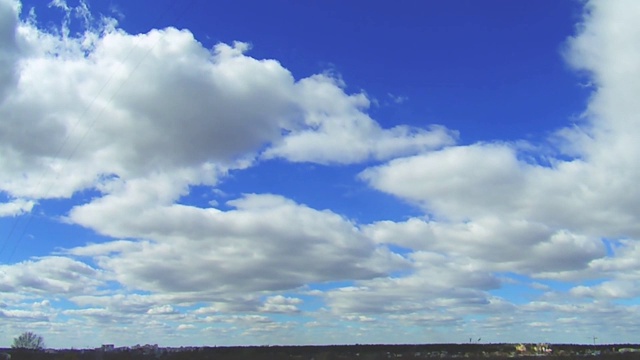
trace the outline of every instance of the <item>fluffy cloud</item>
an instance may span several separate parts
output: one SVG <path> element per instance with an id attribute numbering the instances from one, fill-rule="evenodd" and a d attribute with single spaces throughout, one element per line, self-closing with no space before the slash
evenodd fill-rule
<path id="1" fill-rule="evenodd" d="M 426 216 L 400 222 L 384 221 L 366 226 L 365 233 L 379 243 L 397 245 L 414 251 L 413 255 L 437 253 L 468 260 L 475 276 L 491 276 L 498 273 L 515 274 L 570 282 L 577 281 L 566 294 L 544 288 L 542 298 L 549 298 L 548 308 L 532 310 L 537 304 L 500 306 L 502 315 L 491 315 L 482 323 L 496 331 L 506 331 L 511 327 L 529 327 L 534 331 L 544 331 L 562 338 L 550 325 L 557 317 L 585 328 L 606 323 L 616 327 L 616 319 L 628 310 L 610 301 L 622 299 L 636 299 L 638 281 L 637 242 L 640 237 L 637 214 L 640 195 L 634 183 L 640 172 L 637 128 L 640 110 L 632 95 L 638 92 L 636 79 L 640 78 L 640 48 L 635 40 L 640 29 L 630 14 L 640 11 L 636 3 L 592 1 L 587 6 L 584 20 L 577 35 L 569 40 L 566 55 L 574 66 L 588 71 L 596 87 L 582 121 L 553 134 L 552 141 L 561 152 L 538 163 L 530 152 L 531 148 L 518 143 L 482 143 L 449 147 L 436 151 L 393 160 L 364 170 L 359 177 L 374 188 L 394 195 L 423 209 Z M 451 278 L 418 264 L 410 275 L 359 282 L 358 286 L 329 291 L 326 299 L 335 311 L 362 313 L 412 313 L 409 317 L 456 322 L 470 314 L 488 314 L 494 305 L 500 303 L 489 288 L 459 286 L 457 280 L 466 276 L 463 265 L 447 259 L 444 263 L 457 264 L 446 272 Z M 429 293 L 434 278 L 444 277 L 456 289 L 465 289 L 460 293 Z M 470 308 L 464 301 L 483 298 L 485 305 Z M 449 304 L 445 309 L 434 306 L 439 300 Z M 563 302 L 580 302 L 575 306 L 564 306 Z M 579 283 L 588 279 L 591 283 Z"/>
<path id="2" fill-rule="evenodd" d="M 300 298 L 285 297 L 281 295 L 273 296 L 267 298 L 264 303 L 259 309 L 261 312 L 274 313 L 296 313 L 300 311 L 297 306 L 303 302 Z"/>
<path id="3" fill-rule="evenodd" d="M 600 239 L 573 233 L 566 230 L 557 230 L 544 224 L 520 220 L 487 216 L 463 223 L 430 221 L 415 218 L 402 222 L 383 221 L 368 226 L 364 231 L 378 243 L 394 244 L 415 250 L 431 251 L 467 257 L 482 263 L 482 268 L 487 271 L 514 272 L 542 277 L 559 277 L 559 273 L 586 268 L 592 260 L 606 256 L 606 249 Z"/>
<path id="4" fill-rule="evenodd" d="M 437 151 L 394 160 L 364 171 L 359 175 L 368 185 L 423 207 L 429 220 L 416 219 L 399 224 L 379 223 L 371 229 L 385 242 L 463 254 L 490 263 L 504 264 L 503 270 L 566 279 L 578 276 L 577 270 L 582 270 L 582 276 L 593 276 L 591 262 L 606 256 L 606 250 L 600 239 L 640 238 L 639 214 L 640 194 L 634 180 L 640 175 L 638 136 L 640 106 L 631 98 L 639 91 L 637 81 L 629 80 L 640 78 L 640 70 L 635 59 L 640 58 L 640 48 L 635 40 L 640 29 L 635 21 L 630 21 L 631 8 L 639 10 L 636 3 L 593 1 L 586 6 L 585 18 L 576 36 L 568 41 L 567 56 L 575 67 L 588 71 L 596 87 L 582 121 L 555 134 L 553 139 L 561 138 L 561 149 L 571 149 L 570 153 L 547 156 L 543 165 L 531 159 L 529 150 L 516 144 L 484 143 L 450 147 Z M 390 238 L 394 230 L 406 235 Z M 502 267 L 488 264 L 487 269 Z"/>
<path id="5" fill-rule="evenodd" d="M 170 305 L 164 305 L 160 306 L 157 306 L 152 308 L 147 311 L 147 314 L 152 315 L 172 315 L 177 313 L 177 311 Z"/>
<path id="6" fill-rule="evenodd" d="M 18 18 L 17 14 L 21 5 L 17 2 L 12 0 L 2 0 L 0 3 L 0 104 L 1 104 L 16 80 L 15 63 L 17 58 L 18 50 L 16 35 L 16 29 L 18 25 Z"/>
<path id="7" fill-rule="evenodd" d="M 552 333 L 556 342 L 568 336 L 548 324 L 564 324 L 592 336 L 592 328 L 638 329 L 638 307 L 614 303 L 639 297 L 640 188 L 635 184 L 640 175 L 638 133 L 640 56 L 637 1 L 590 0 L 576 36 L 568 40 L 566 56 L 577 69 L 586 70 L 596 86 L 587 110 L 579 123 L 556 132 L 550 140 L 558 152 L 545 151 L 544 163 L 534 160 L 541 155 L 519 143 L 488 142 L 455 146 L 457 133 L 439 126 L 384 128 L 367 114 L 371 102 L 364 93 L 349 94 L 340 78 L 322 73 L 298 80 L 276 60 L 252 58 L 246 43 L 220 44 L 206 50 L 189 31 L 169 28 L 133 35 L 118 29 L 112 20 L 78 35 L 50 33 L 37 28 L 34 21 L 19 21 L 20 3 L 0 0 L 0 165 L 1 217 L 30 212 L 38 199 L 70 196 L 85 188 L 99 191 L 96 197 L 74 206 L 63 220 L 93 230 L 113 240 L 59 251 L 56 255 L 0 266 L 0 316 L 15 329 L 23 322 L 55 334 L 95 333 L 96 324 L 126 324 L 126 331 L 107 335 L 125 344 L 136 330 L 147 326 L 159 340 L 171 338 L 179 330 L 196 332 L 203 324 L 230 338 L 255 334 L 291 334 L 292 324 L 274 321 L 278 314 L 315 316 L 374 326 L 402 341 L 391 325 L 446 327 L 464 335 L 486 331 L 506 336 L 495 340 L 523 341 L 503 335 L 518 329 Z M 278 195 L 248 194 L 219 207 L 201 208 L 179 203 L 193 185 L 216 185 L 230 172 L 273 158 L 330 165 L 386 160 L 358 175 L 368 185 L 420 207 L 423 217 L 361 225 L 329 210 L 317 210 Z M 498 295 L 517 276 L 540 299 L 515 305 Z M 294 295 L 311 284 L 347 281 L 342 287 L 313 291 L 323 308 L 310 314 L 302 308 L 309 303 Z M 61 311 L 51 309 L 62 296 L 77 307 Z M 333 334 L 366 333 L 366 329 L 343 329 L 331 323 Z M 548 280 L 565 281 L 569 291 L 555 291 Z M 309 322 L 309 329 L 328 322 Z"/>
<path id="8" fill-rule="evenodd" d="M 383 129 L 363 111 L 370 105 L 369 99 L 363 94 L 357 94 L 346 96 L 341 88 L 341 82 L 323 75 L 316 75 L 299 81 L 298 88 L 306 125 L 309 127 L 294 131 L 264 153 L 265 158 L 281 157 L 297 162 L 309 161 L 325 164 L 338 163 L 345 164 L 361 162 L 370 159 L 383 160 L 397 156 L 423 152 L 454 143 L 458 134 L 440 126 L 433 126 L 428 129 L 422 129 L 406 126 L 399 126 L 389 129 Z"/>
<path id="9" fill-rule="evenodd" d="M 35 202 L 23 199 L 15 199 L 5 203 L 0 203 L 0 217 L 21 215 L 21 214 L 30 212 L 35 204 Z"/>
<path id="10" fill-rule="evenodd" d="M 252 194 L 228 203 L 236 210 L 205 209 L 175 203 L 195 185 L 215 185 L 230 169 L 244 169 L 260 159 L 275 158 L 323 163 L 351 163 L 431 150 L 453 142 L 456 134 L 437 126 L 422 129 L 405 126 L 384 129 L 366 114 L 369 101 L 364 94 L 348 94 L 342 81 L 326 73 L 298 80 L 276 60 L 250 58 L 247 43 L 220 44 L 206 50 L 189 31 L 167 28 L 134 35 L 121 31 L 112 18 L 94 22 L 84 2 L 75 9 L 63 2 L 51 3 L 67 13 L 59 33 L 40 29 L 33 14 L 25 21 L 19 21 L 20 3 L 4 0 L 0 3 L 0 119 L 0 190 L 10 200 L 0 206 L 0 217 L 30 212 L 38 199 L 71 197 L 82 189 L 96 189 L 100 195 L 72 209 L 64 221 L 92 229 L 116 240 L 59 251 L 59 255 L 2 266 L 2 290 L 30 296 L 66 296 L 80 308 L 65 310 L 69 319 L 90 318 L 98 322 L 135 322 L 147 316 L 171 315 L 174 304 L 202 301 L 226 312 L 242 310 L 269 313 L 297 313 L 300 299 L 273 295 L 277 290 L 298 288 L 312 282 L 373 278 L 407 266 L 406 261 L 363 235 L 357 225 L 330 211 L 318 211 L 278 196 Z M 86 30 L 76 35 L 68 30 L 75 13 L 84 18 Z M 313 136 L 307 151 L 291 139 Z M 73 258 L 91 258 L 95 268 Z M 105 290 L 113 286 L 127 288 L 120 291 Z M 135 290 L 150 291 L 150 295 L 138 295 Z"/>
<path id="11" fill-rule="evenodd" d="M 62 35 L 44 32 L 31 22 L 18 22 L 18 4 L 5 0 L 0 5 L 0 15 L 5 20 L 0 30 L 1 89 L 12 86 L 0 109 L 1 190 L 15 197 L 45 198 L 70 196 L 77 191 L 98 186 L 107 178 L 116 177 L 125 181 L 179 173 L 181 178 L 175 187 L 180 188 L 187 184 L 215 184 L 219 175 L 229 169 L 247 167 L 262 149 L 267 149 L 264 156 L 316 162 L 354 162 L 433 149 L 453 141 L 451 133 L 442 127 L 422 129 L 403 126 L 384 130 L 364 112 L 369 101 L 363 94 L 347 95 L 339 81 L 327 74 L 319 74 L 296 81 L 289 71 L 275 60 L 253 58 L 244 54 L 250 47 L 245 43 L 219 44 L 210 50 L 203 47 L 189 31 L 168 28 L 137 35 L 127 34 L 108 21 L 75 37 L 63 28 Z M 299 139 L 311 136 L 313 141 L 298 144 Z"/>
<path id="12" fill-rule="evenodd" d="M 51 256 L 10 265 L 0 265 L 0 291 L 31 294 L 42 294 L 71 295 L 95 292 L 104 283 L 104 276 L 102 272 L 91 267 L 84 263 L 65 257 L 57 257 Z"/>
<path id="13" fill-rule="evenodd" d="M 140 198 L 111 195 L 89 204 L 75 208 L 70 215 L 71 220 L 111 236 L 150 239 L 132 244 L 117 242 L 114 247 L 89 245 L 88 250 L 82 247 L 70 250 L 70 254 L 92 254 L 101 268 L 114 273 L 119 282 L 131 288 L 152 291 L 201 294 L 193 296 L 236 294 L 297 288 L 311 282 L 319 282 L 377 277 L 406 265 L 404 260 L 383 247 L 378 247 L 353 224 L 335 213 L 315 210 L 276 195 L 250 195 L 228 202 L 236 210 L 222 211 L 212 208 L 204 209 L 177 204 L 147 208 L 147 202 L 136 203 Z M 112 252 L 123 248 L 127 250 L 116 254 Z"/>
<path id="14" fill-rule="evenodd" d="M 589 265 L 589 270 L 593 277 L 598 277 L 601 281 L 592 285 L 581 285 L 573 287 L 568 293 L 578 298 L 586 298 L 593 299 L 597 301 L 608 301 L 618 299 L 633 299 L 640 296 L 640 259 L 639 255 L 640 251 L 640 245 L 637 240 L 626 239 L 612 242 L 611 256 L 594 260 Z"/>
<path id="15" fill-rule="evenodd" d="M 599 237 L 617 237 L 640 234 L 640 229 L 633 218 L 637 205 L 628 199 L 640 198 L 640 194 L 630 188 L 632 181 L 628 174 L 638 171 L 637 166 L 627 168 L 611 169 L 609 164 L 600 164 L 577 159 L 570 161 L 555 160 L 555 164 L 551 167 L 530 164 L 520 159 L 516 147 L 505 145 L 483 144 L 459 147 L 452 147 L 432 153 L 394 160 L 388 163 L 365 170 L 359 177 L 374 187 L 420 205 L 430 216 L 447 221 L 466 221 L 490 216 L 502 218 L 508 221 L 526 221 Z"/>
<path id="16" fill-rule="evenodd" d="M 32 321 L 49 321 L 49 316 L 42 312 L 22 310 L 4 310 L 0 309 L 0 318 L 4 318 L 6 320 Z"/>
<path id="17" fill-rule="evenodd" d="M 410 256 L 413 262 L 414 270 L 410 275 L 382 278 L 359 282 L 356 286 L 342 288 L 330 291 L 326 295 L 327 301 L 333 311 L 344 314 L 356 313 L 360 314 L 364 313 L 368 314 L 437 312 L 445 310 L 455 311 L 466 306 L 485 305 L 491 303 L 486 291 L 500 287 L 500 283 L 497 278 L 481 268 L 471 259 L 457 256 L 451 257 L 431 252 L 417 251 Z"/>
<path id="18" fill-rule="evenodd" d="M 436 152 L 393 160 L 386 164 L 368 169 L 361 173 L 360 177 L 374 187 L 417 203 L 439 215 L 453 217 L 457 219 L 498 211 L 503 212 L 514 207 L 514 202 L 526 179 L 524 173 L 525 167 L 519 163 L 514 149 L 506 145 L 477 144 L 468 146 L 450 147 Z"/>
<path id="19" fill-rule="evenodd" d="M 181 301 L 176 299 L 169 294 L 141 294 L 133 292 L 125 293 L 122 291 L 104 291 L 102 292 L 70 296 L 69 301 L 84 309 L 93 309 L 100 313 L 110 314 L 132 320 L 143 321 L 147 320 L 147 316 L 161 315 L 165 316 L 172 315 L 181 315 L 180 309 L 170 304 Z"/>
<path id="20" fill-rule="evenodd" d="M 60 49 L 64 42 L 44 47 L 41 37 L 52 36 L 33 32 L 39 31 L 23 25 L 24 40 L 31 49 L 29 55 L 20 60 L 20 79 L 15 90 L 5 101 L 2 113 L 3 152 L 11 156 L 12 161 L 4 164 L 6 180 L 2 189 L 13 195 L 39 197 L 69 196 L 75 191 L 98 184 L 104 176 L 114 176 L 126 180 L 146 177 L 154 174 L 179 173 L 187 183 L 213 183 L 220 169 L 242 166 L 238 161 L 278 135 L 294 105 L 288 100 L 294 82 L 289 72 L 274 61 L 260 61 L 242 55 L 244 44 L 219 45 L 211 52 L 204 49 L 190 33 L 169 28 L 135 36 L 118 31 L 110 32 L 88 45 Z M 26 178 L 16 182 L 16 173 L 26 173 Z"/>

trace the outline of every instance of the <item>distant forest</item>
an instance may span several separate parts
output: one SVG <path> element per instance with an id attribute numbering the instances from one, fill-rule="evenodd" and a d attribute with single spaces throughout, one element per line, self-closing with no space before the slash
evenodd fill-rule
<path id="1" fill-rule="evenodd" d="M 640 345 L 572 345 L 568 344 L 550 345 L 553 352 L 544 356 L 527 353 L 519 355 L 515 350 L 515 344 L 427 344 L 425 345 L 353 345 L 319 346 L 270 346 L 159 348 L 152 351 L 132 348 L 121 348 L 110 351 L 104 351 L 100 349 L 80 350 L 75 349 L 35 351 L 10 349 L 0 349 L 0 353 L 9 354 L 11 360 L 105 360 L 128 359 L 133 360 L 160 359 L 164 360 L 179 359 L 197 360 L 201 359 L 230 360 L 343 360 L 353 359 L 364 360 L 393 359 L 476 359 L 489 358 L 494 359 L 548 357 L 568 359 L 578 358 L 632 360 L 640 359 L 640 352 L 620 352 L 620 349 L 640 348 Z"/>

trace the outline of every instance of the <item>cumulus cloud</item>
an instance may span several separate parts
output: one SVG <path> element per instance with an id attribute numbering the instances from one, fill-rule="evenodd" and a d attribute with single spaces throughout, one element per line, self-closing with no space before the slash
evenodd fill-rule
<path id="1" fill-rule="evenodd" d="M 4 99 L 16 81 L 15 63 L 17 59 L 19 51 L 16 36 L 16 30 L 19 22 L 18 18 L 18 14 L 20 7 L 20 3 L 12 0 L 4 0 L 0 2 L 0 104 L 2 104 Z"/>
<path id="2" fill-rule="evenodd" d="M 379 243 L 394 244 L 415 250 L 430 251 L 468 257 L 482 263 L 482 268 L 487 271 L 514 272 L 541 277 L 558 276 L 558 272 L 566 272 L 585 269 L 592 260 L 606 256 L 606 249 L 600 239 L 577 234 L 564 230 L 557 230 L 544 224 L 518 219 L 492 217 L 488 216 L 461 223 L 440 221 L 431 221 L 415 218 L 402 222 L 383 221 L 368 226 L 365 230 L 370 237 Z"/>
<path id="3" fill-rule="evenodd" d="M 133 35 L 118 29 L 111 21 L 90 28 L 92 18 L 84 16 L 87 30 L 79 35 L 48 33 L 36 27 L 35 22 L 18 22 L 19 4 L 6 0 L 1 3 L 0 14 L 5 20 L 0 31 L 1 82 L 3 89 L 12 86 L 0 110 L 0 153 L 3 159 L 0 189 L 12 196 L 37 198 L 68 197 L 79 190 L 100 186 L 105 179 L 119 178 L 124 181 L 180 173 L 181 181 L 191 184 L 215 184 L 219 175 L 229 169 L 248 167 L 262 149 L 266 149 L 265 156 L 312 162 L 356 162 L 437 148 L 453 141 L 451 133 L 442 127 L 420 129 L 403 126 L 384 130 L 364 112 L 369 101 L 364 94 L 347 94 L 338 80 L 327 74 L 319 74 L 298 80 L 276 60 L 252 58 L 245 53 L 250 49 L 247 43 L 219 44 L 210 50 L 203 47 L 189 31 L 169 28 Z M 306 149 L 294 144 L 309 135 L 313 139 Z M 88 11 L 85 5 L 77 11 L 84 15 Z"/>
<path id="4" fill-rule="evenodd" d="M 176 314 L 177 312 L 171 305 L 165 304 L 167 305 L 157 306 L 150 308 L 147 312 L 147 314 L 152 315 L 169 315 Z"/>
<path id="5" fill-rule="evenodd" d="M 4 203 L 0 203 L 0 217 L 21 215 L 22 214 L 30 212 L 35 204 L 35 202 L 33 201 L 22 199 L 16 199 Z"/>
<path id="6" fill-rule="evenodd" d="M 176 172 L 188 183 L 213 183 L 220 169 L 243 166 L 242 158 L 279 134 L 279 125 L 284 125 L 290 106 L 286 93 L 294 83 L 291 74 L 274 61 L 260 61 L 242 55 L 243 44 L 219 45 L 211 52 L 207 51 L 187 32 L 169 28 L 135 36 L 118 31 L 110 32 L 89 45 L 58 49 L 65 44 L 57 43 L 53 49 L 43 46 L 37 29 L 24 28 L 25 38 L 33 53 L 20 59 L 20 82 L 3 107 L 3 152 L 12 156 L 12 161 L 5 164 L 5 178 L 3 189 L 11 194 L 35 197 L 69 196 L 75 191 L 101 183 L 103 176 L 116 177 L 125 180 Z M 26 178 L 16 182 L 17 172 L 26 173 Z M 282 91 L 266 88 L 282 84 Z M 57 56 L 63 49 L 72 53 Z"/>
<path id="7" fill-rule="evenodd" d="M 431 126 L 427 130 L 408 126 L 399 126 L 389 129 L 384 129 L 363 111 L 370 105 L 370 100 L 363 94 L 346 95 L 338 80 L 322 75 L 316 75 L 302 80 L 297 83 L 305 121 L 308 127 L 293 131 L 264 153 L 265 158 L 281 157 L 297 162 L 314 162 L 324 164 L 338 163 L 343 164 L 356 163 L 371 159 L 382 160 L 404 155 L 424 152 L 453 144 L 458 134 L 441 126 Z"/>
<path id="8" fill-rule="evenodd" d="M 71 249 L 70 253 L 79 254 L 88 253 L 93 255 L 101 268 L 114 273 L 119 282 L 131 288 L 151 291 L 214 294 L 248 293 L 258 291 L 273 291 L 296 288 L 311 282 L 320 282 L 350 279 L 365 279 L 383 275 L 406 265 L 402 257 L 393 254 L 384 247 L 378 247 L 351 222 L 330 211 L 318 211 L 276 195 L 250 195 L 228 202 L 236 210 L 222 211 L 212 208 L 204 209 L 177 204 L 147 208 L 145 202 L 137 204 L 138 198 L 110 195 L 90 204 L 78 207 L 71 212 L 70 219 L 81 225 L 93 228 L 109 236 L 149 239 L 125 246 L 126 251 L 112 254 L 119 247 L 89 245 L 89 251 L 82 248 Z M 99 256 L 98 248 L 105 252 Z"/>
<path id="9" fill-rule="evenodd" d="M 204 48 L 189 31 L 169 27 L 134 35 L 119 29 L 114 19 L 95 21 L 84 2 L 76 8 L 63 2 L 51 3 L 66 14 L 60 31 L 51 32 L 39 28 L 34 13 L 25 21 L 19 21 L 20 3 L 4 0 L 0 4 L 0 52 L 2 103 L 0 114 L 0 189 L 10 200 L 0 206 L 2 217 L 30 212 L 38 199 L 70 197 L 84 189 L 96 189 L 100 195 L 74 208 L 63 220 L 92 229 L 116 240 L 59 251 L 59 255 L 6 266 L 2 286 L 7 291 L 41 294 L 68 294 L 80 308 L 66 315 L 85 316 L 112 322 L 106 313 L 113 312 L 120 317 L 158 315 L 171 302 L 208 301 L 229 312 L 242 293 L 264 293 L 299 287 L 311 282 L 374 278 L 407 265 L 405 260 L 365 237 L 354 223 L 332 212 L 315 210 L 275 195 L 249 195 L 228 203 L 236 210 L 228 211 L 177 204 L 178 198 L 188 194 L 192 185 L 215 185 L 231 169 L 243 169 L 260 160 L 273 157 L 321 163 L 364 161 L 429 150 L 454 142 L 454 134 L 443 127 L 416 128 L 403 126 L 385 130 L 366 113 L 369 101 L 364 94 L 348 94 L 342 81 L 327 73 L 296 80 L 277 60 L 252 58 L 248 43 L 218 44 L 211 49 Z M 257 294 L 245 303 L 255 311 L 270 313 L 298 312 L 296 298 L 267 297 L 261 305 Z M 132 294 L 90 294 L 112 280 L 130 289 L 165 293 L 162 298 Z M 285 145 L 301 135 L 318 137 L 312 148 L 323 156 Z M 74 35 L 69 29 L 78 14 L 86 29 Z M 95 261 L 96 269 L 72 258 L 85 256 Z M 344 136 L 338 141 L 323 141 L 325 136 Z"/>
<path id="10" fill-rule="evenodd" d="M 549 142 L 558 148 L 558 154 L 545 153 L 543 163 L 531 156 L 532 148 L 518 143 L 489 142 L 447 147 L 431 152 L 396 159 L 364 170 L 358 177 L 373 188 L 396 196 L 423 209 L 425 215 L 400 222 L 382 221 L 366 226 L 363 231 L 378 243 L 399 246 L 412 252 L 414 270 L 407 275 L 362 281 L 353 286 L 329 291 L 325 296 L 332 310 L 340 313 L 391 314 L 395 320 L 424 319 L 431 323 L 442 322 L 458 329 L 491 329 L 506 336 L 510 328 L 530 328 L 534 332 L 544 331 L 562 338 L 550 325 L 558 317 L 583 328 L 610 324 L 617 327 L 616 318 L 627 315 L 632 307 L 615 304 L 614 300 L 637 298 L 638 277 L 637 242 L 640 235 L 637 218 L 640 195 L 634 183 L 640 171 L 637 161 L 640 149 L 636 140 L 640 109 L 632 98 L 640 76 L 640 48 L 635 40 L 640 28 L 630 17 L 640 11 L 637 4 L 590 1 L 577 35 L 568 40 L 566 54 L 572 65 L 587 72 L 596 85 L 587 109 L 580 121 L 553 134 Z M 555 291 L 544 284 L 533 283 L 548 301 L 517 306 L 492 295 L 493 289 L 506 286 L 493 277 L 499 274 L 517 274 L 528 279 L 550 279 L 574 284 L 566 293 Z M 416 258 L 433 254 L 448 254 L 437 262 L 446 274 L 425 266 Z M 460 322 L 469 314 L 487 316 L 479 328 L 472 322 Z M 437 287 L 440 278 L 459 292 Z M 460 284 L 460 279 L 473 278 L 478 277 L 471 286 Z M 459 259 L 466 259 L 469 274 Z"/>
<path id="11" fill-rule="evenodd" d="M 640 259 L 639 255 L 640 249 L 640 245 L 637 240 L 625 239 L 612 242 L 611 256 L 600 258 L 589 263 L 589 271 L 593 277 L 599 280 L 596 284 L 581 285 L 573 287 L 569 291 L 570 294 L 578 298 L 586 298 L 604 302 L 619 299 L 633 299 L 640 296 Z"/>
<path id="12" fill-rule="evenodd" d="M 531 159 L 529 151 L 515 144 L 490 142 L 448 147 L 438 151 L 393 160 L 362 172 L 359 177 L 372 187 L 394 195 L 421 207 L 429 220 L 416 219 L 398 224 L 378 223 L 372 230 L 389 241 L 421 248 L 442 249 L 505 265 L 504 270 L 567 279 L 578 276 L 574 270 L 582 270 L 582 276 L 593 276 L 590 263 L 606 256 L 606 250 L 600 239 L 640 238 L 638 215 L 640 196 L 635 180 L 640 174 L 638 136 L 638 101 L 631 100 L 638 82 L 630 80 L 640 78 L 640 69 L 637 65 L 640 49 L 634 39 L 640 30 L 629 14 L 640 10 L 636 3 L 592 1 L 586 7 L 585 18 L 578 28 L 578 34 L 568 41 L 566 55 L 575 68 L 587 70 L 596 87 L 581 121 L 554 134 L 553 141 L 562 138 L 560 150 L 571 149 L 570 153 L 560 153 L 547 157 L 543 164 Z M 408 236 L 391 239 L 390 234 L 395 229 Z"/>
<path id="13" fill-rule="evenodd" d="M 526 168 L 518 162 L 516 151 L 508 145 L 476 144 L 471 146 L 450 147 L 431 153 L 396 159 L 377 167 L 369 168 L 360 174 L 361 178 L 377 189 L 388 192 L 417 203 L 439 215 L 454 217 L 458 219 L 513 208 L 515 196 L 524 185 Z"/>
<path id="14" fill-rule="evenodd" d="M 616 300 L 637 298 L 639 285 L 640 188 L 635 183 L 640 174 L 638 137 L 640 79 L 640 27 L 634 17 L 640 10 L 637 1 L 588 1 L 582 23 L 567 44 L 565 56 L 576 69 L 586 71 L 595 88 L 581 120 L 554 133 L 548 143 L 558 148 L 541 162 L 521 143 L 488 142 L 456 146 L 457 133 L 441 126 L 384 128 L 367 114 L 371 100 L 363 93 L 348 93 L 342 80 L 325 72 L 297 80 L 278 60 L 251 58 L 247 43 L 218 44 L 206 50 L 189 31 L 167 28 L 134 35 L 119 29 L 113 19 L 94 25 L 84 3 L 77 11 L 88 24 L 85 32 L 74 35 L 64 26 L 59 34 L 39 29 L 34 20 L 19 21 L 20 2 L 0 1 L 0 189 L 5 202 L 0 205 L 0 217 L 29 213 L 40 198 L 69 197 L 84 189 L 98 190 L 96 197 L 74 206 L 63 220 L 95 231 L 113 240 L 58 250 L 58 254 L 0 266 L 0 317 L 9 322 L 51 322 L 55 317 L 55 297 L 64 297 L 78 307 L 60 312 L 73 324 L 87 318 L 91 324 L 127 324 L 134 328 L 147 325 L 160 335 L 197 328 L 189 323 L 233 327 L 234 335 L 290 331 L 291 324 L 274 322 L 273 314 L 299 315 L 307 301 L 290 294 L 311 284 L 347 281 L 349 285 L 311 293 L 324 301 L 320 314 L 354 323 L 446 326 L 466 335 L 486 330 L 505 333 L 515 329 L 547 329 L 552 321 L 588 331 L 594 327 L 638 329 L 638 307 L 615 304 Z M 330 165 L 376 161 L 358 176 L 369 186 L 420 207 L 425 215 L 400 221 L 381 221 L 363 226 L 329 210 L 318 210 L 279 195 L 247 194 L 223 204 L 204 208 L 178 203 L 193 185 L 217 185 L 227 174 L 273 158 Z M 496 294 L 513 274 L 529 279 L 540 300 L 514 305 Z M 569 291 L 552 290 L 547 280 L 567 281 Z M 484 317 L 480 324 L 469 315 Z M 67 14 L 74 10 L 60 2 Z"/>
<path id="15" fill-rule="evenodd" d="M 81 307 L 93 309 L 103 309 L 107 312 L 124 316 L 148 314 L 151 309 L 162 309 L 162 306 L 166 306 L 170 298 L 157 294 L 145 295 L 133 293 L 129 294 L 115 293 L 106 292 L 102 294 L 93 293 L 70 296 L 69 300 Z"/>
<path id="16" fill-rule="evenodd" d="M 6 320 L 32 321 L 48 321 L 50 317 L 45 313 L 36 311 L 20 310 L 4 310 L 0 309 L 0 318 L 4 318 Z"/>
<path id="17" fill-rule="evenodd" d="M 285 297 L 281 295 L 275 295 L 267 298 L 264 302 L 264 304 L 258 309 L 262 312 L 271 313 L 296 313 L 300 311 L 298 305 L 303 303 L 302 299 L 290 297 Z"/>
<path id="18" fill-rule="evenodd" d="M 343 314 L 417 313 L 427 311 L 439 311 L 449 308 L 453 310 L 466 306 L 481 305 L 489 304 L 490 300 L 486 291 L 498 288 L 501 284 L 492 274 L 482 268 L 473 259 L 460 257 L 447 256 L 431 252 L 417 251 L 410 255 L 415 270 L 409 275 L 374 279 L 359 282 L 356 286 L 345 287 L 329 291 L 325 295 L 328 303 L 333 311 Z"/>
<path id="19" fill-rule="evenodd" d="M 179 324 L 177 328 L 178 331 L 183 331 L 190 330 L 195 328 L 195 326 L 191 324 Z"/>
<path id="20" fill-rule="evenodd" d="M 50 256 L 9 265 L 0 265 L 0 291 L 31 294 L 41 294 L 74 295 L 93 292 L 104 284 L 104 277 L 101 270 L 97 270 L 82 262 L 65 257 Z"/>

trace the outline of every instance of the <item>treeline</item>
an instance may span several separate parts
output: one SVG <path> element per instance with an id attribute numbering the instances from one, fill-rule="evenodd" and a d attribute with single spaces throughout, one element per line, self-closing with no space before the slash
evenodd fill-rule
<path id="1" fill-rule="evenodd" d="M 167 349 L 159 348 L 154 351 L 146 351 L 142 349 L 118 349 L 114 351 L 90 350 L 57 350 L 53 352 L 26 350 L 8 349 L 4 351 L 11 355 L 11 360 L 155 360 L 248 360 L 344 360 L 353 359 L 362 360 L 403 359 L 481 359 L 485 358 L 496 359 L 504 359 L 513 358 L 508 354 L 513 354 L 514 344 L 471 344 L 387 345 L 346 345 L 324 346 L 265 346 L 243 347 L 210 347 L 175 349 Z M 604 345 L 592 346 L 564 345 L 550 345 L 554 353 L 549 358 L 576 359 L 580 358 L 622 360 L 640 359 L 640 353 L 618 353 L 618 349 L 635 345 Z M 521 359 L 534 358 L 540 360 L 540 356 L 517 356 Z"/>

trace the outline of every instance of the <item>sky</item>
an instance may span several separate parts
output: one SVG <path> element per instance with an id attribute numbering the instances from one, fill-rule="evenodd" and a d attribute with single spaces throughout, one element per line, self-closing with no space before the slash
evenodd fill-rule
<path id="1" fill-rule="evenodd" d="M 346 2 L 157 0 L 64 1 L 0 0 L 0 347 L 24 331 L 37 332 L 53 348 L 158 344 L 162 346 L 469 342 L 635 343 L 640 329 L 640 125 L 640 2 L 633 0 L 350 1 Z"/>

